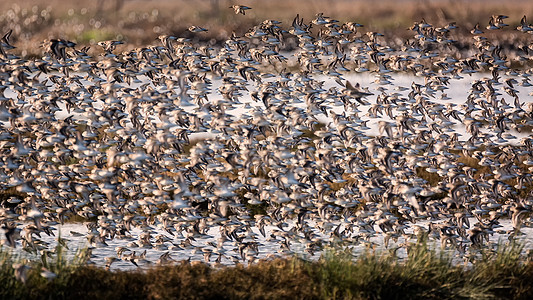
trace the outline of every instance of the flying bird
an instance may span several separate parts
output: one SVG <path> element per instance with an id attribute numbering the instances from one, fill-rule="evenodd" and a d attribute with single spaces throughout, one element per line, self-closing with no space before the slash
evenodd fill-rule
<path id="1" fill-rule="evenodd" d="M 245 11 L 250 9 L 252 8 L 242 5 L 233 5 L 228 8 L 233 8 L 236 15 L 237 14 L 241 13 L 239 14 L 245 15 Z"/>
<path id="2" fill-rule="evenodd" d="M 191 32 L 207 32 L 208 30 L 199 26 L 192 25 L 187 29 Z"/>

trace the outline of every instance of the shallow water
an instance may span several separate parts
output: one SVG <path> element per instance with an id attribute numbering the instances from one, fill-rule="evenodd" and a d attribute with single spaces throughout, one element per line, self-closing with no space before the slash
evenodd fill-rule
<path id="1" fill-rule="evenodd" d="M 162 245 L 167 248 L 149 247 L 142 247 L 131 244 L 144 232 L 138 228 L 132 228 L 130 237 L 126 239 L 117 238 L 106 241 L 106 245 L 90 245 L 86 237 L 88 230 L 84 224 L 78 223 L 67 223 L 63 225 L 57 225 L 53 231 L 56 236 L 48 236 L 41 233 L 42 241 L 49 243 L 48 249 L 53 249 L 57 243 L 57 238 L 60 237 L 66 241 L 69 248 L 68 256 L 72 257 L 77 250 L 87 247 L 91 248 L 92 254 L 90 262 L 98 266 L 105 266 L 107 257 L 116 257 L 116 247 L 127 247 L 125 254 L 146 252 L 146 259 L 139 261 L 137 266 L 127 260 L 118 260 L 112 264 L 111 269 L 127 270 L 154 265 L 162 254 L 170 251 L 170 258 L 176 261 L 188 260 L 195 261 L 204 261 L 212 264 L 216 263 L 217 254 L 212 254 L 210 258 L 206 260 L 200 248 L 215 250 L 213 243 L 216 244 L 220 234 L 217 227 L 211 227 L 205 236 L 196 238 L 189 248 L 179 249 L 172 244 L 179 244 L 185 240 L 184 236 L 179 237 L 170 235 L 167 231 L 156 228 L 151 229 L 153 237 L 160 234 L 170 239 Z M 257 228 L 253 227 L 254 238 L 246 238 L 242 242 L 249 242 L 254 241 L 259 243 L 257 255 L 253 255 L 258 259 L 276 257 L 285 257 L 289 255 L 296 255 L 303 258 L 314 260 L 318 259 L 328 244 L 335 245 L 335 239 L 317 230 L 313 221 L 309 221 L 309 225 L 320 238 L 325 246 L 322 250 L 317 250 L 312 254 L 305 250 L 305 245 L 297 240 L 304 241 L 303 235 L 295 236 L 291 242 L 289 251 L 281 249 L 279 241 L 274 241 L 270 237 L 278 228 L 271 226 L 265 226 L 266 237 L 263 237 Z M 355 256 L 369 249 L 379 252 L 398 248 L 396 253 L 400 259 L 406 255 L 404 244 L 410 242 L 415 242 L 414 238 L 401 237 L 395 241 L 391 239 L 386 247 L 384 243 L 383 234 L 378 226 L 374 226 L 376 234 L 367 241 L 361 239 L 343 243 L 343 247 L 351 249 Z M 499 244 L 507 242 L 512 226 L 510 220 L 502 220 L 499 227 L 490 238 L 488 245 L 495 247 Z M 224 265 L 231 265 L 235 263 L 231 256 L 240 257 L 240 253 L 236 242 L 226 241 L 222 246 L 227 251 L 220 263 Z M 515 239 L 524 246 L 524 253 L 533 249 L 533 228 L 523 227 L 521 230 L 522 234 Z M 415 226 L 427 231 L 429 222 L 423 221 L 411 225 L 406 230 L 406 234 L 412 234 Z M 430 239 L 430 246 L 440 250 L 441 244 L 439 240 Z M 452 248 L 447 246 L 446 250 L 457 254 L 457 263 L 463 263 L 462 256 Z M 284 228 L 287 232 L 295 225 L 292 221 Z M 20 251 L 20 244 L 13 251 L 23 255 L 29 255 Z M 471 217 L 470 221 L 473 225 L 476 220 Z M 244 261 L 239 262 L 247 264 L 249 260 Z"/>

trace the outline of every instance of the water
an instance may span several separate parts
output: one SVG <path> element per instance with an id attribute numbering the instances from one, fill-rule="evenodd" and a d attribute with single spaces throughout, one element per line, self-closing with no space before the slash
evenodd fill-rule
<path id="1" fill-rule="evenodd" d="M 53 231 L 54 236 L 48 236 L 42 233 L 42 241 L 49 243 L 49 249 L 53 249 L 57 243 L 58 236 L 64 239 L 69 248 L 68 252 L 70 257 L 78 250 L 87 247 L 91 248 L 92 256 L 89 262 L 99 266 L 104 266 L 106 262 L 106 257 L 116 257 L 117 247 L 126 247 L 125 255 L 135 251 L 138 255 L 146 250 L 146 259 L 138 261 L 138 266 L 126 260 L 118 260 L 112 264 L 111 269 L 126 270 L 147 267 L 155 264 L 162 254 L 169 252 L 170 258 L 176 261 L 188 260 L 193 261 L 203 261 L 215 265 L 217 256 L 214 252 L 207 261 L 200 247 L 214 251 L 220 235 L 218 227 L 209 228 L 206 235 L 196 237 L 192 245 L 185 248 L 174 246 L 174 244 L 178 245 L 186 239 L 182 236 L 174 236 L 163 230 L 156 228 L 151 229 L 152 236 L 163 235 L 169 240 L 161 246 L 143 247 L 133 244 L 144 231 L 138 228 L 132 228 L 130 238 L 117 238 L 106 241 L 107 245 L 99 244 L 90 244 L 86 237 L 89 232 L 86 226 L 80 223 L 69 223 L 62 225 L 57 225 Z M 323 251 L 316 249 L 313 254 L 305 250 L 304 237 L 300 234 L 293 236 L 290 245 L 290 250 L 282 250 L 280 242 L 271 237 L 275 232 L 280 232 L 279 228 L 271 226 L 266 226 L 265 231 L 267 237 L 263 237 L 257 228 L 251 228 L 255 236 L 242 240 L 248 242 L 254 241 L 258 243 L 258 252 L 254 256 L 258 259 L 296 255 L 303 258 L 317 260 Z M 367 241 L 353 239 L 349 242 L 344 242 L 342 246 L 351 248 L 355 255 L 360 254 L 369 248 L 378 251 L 385 251 L 403 246 L 407 242 L 415 242 L 415 238 L 400 237 L 397 241 L 390 239 L 388 246 L 384 246 L 384 236 L 378 226 L 373 226 L 376 234 Z M 508 241 L 509 234 L 512 230 L 511 220 L 501 220 L 500 225 L 490 237 L 489 243 L 494 245 Z M 226 252 L 220 262 L 224 265 L 233 265 L 235 259 L 241 256 L 237 242 L 226 241 L 222 244 Z M 533 248 L 531 242 L 533 235 L 533 228 L 523 227 L 517 240 L 524 245 L 524 253 Z M 333 245 L 340 241 L 317 230 L 313 221 L 309 221 L 311 229 L 320 237 L 326 249 L 328 244 Z M 428 231 L 428 221 L 420 221 L 415 225 Z M 432 240 L 431 245 L 437 249 L 441 247 L 440 241 Z M 405 248 L 401 248 L 396 252 L 400 258 L 405 256 Z M 411 224 L 406 230 L 406 234 L 412 234 L 415 224 Z M 295 226 L 294 222 L 290 222 L 283 230 L 288 231 Z M 477 221 L 471 217 L 470 221 L 473 225 Z M 456 262 L 461 263 L 463 259 L 459 257 Z M 356 228 L 356 234 L 363 234 Z M 246 264 L 250 260 L 244 261 L 240 262 Z M 448 247 L 448 251 L 454 251 Z M 12 250 L 17 252 L 21 250 Z"/>

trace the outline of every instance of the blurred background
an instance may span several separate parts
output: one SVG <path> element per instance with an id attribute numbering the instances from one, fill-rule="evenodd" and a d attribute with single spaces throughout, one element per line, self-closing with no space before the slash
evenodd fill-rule
<path id="1" fill-rule="evenodd" d="M 478 23 L 484 28 L 492 14 L 502 14 L 508 16 L 509 29 L 491 33 L 513 40 L 518 33 L 513 29 L 520 24 L 520 19 L 525 15 L 533 17 L 533 1 L 512 0 L 508 1 L 484 0 L 461 1 L 457 0 L 382 0 L 378 1 L 352 0 L 330 0 L 326 1 L 310 0 L 245 0 L 241 1 L 219 0 L 99 0 L 72 1 L 68 0 L 19 0 L 19 1 L 0 1 L 0 28 L 2 36 L 6 31 L 13 30 L 10 42 L 18 48 L 12 53 L 24 56 L 40 56 L 44 50 L 38 46 L 46 39 L 59 38 L 70 40 L 81 46 L 90 46 L 104 40 L 124 40 L 123 50 L 136 47 L 159 44 L 158 36 L 164 34 L 187 37 L 215 44 L 228 38 L 234 31 L 237 36 L 243 35 L 252 27 L 268 19 L 281 21 L 283 29 L 288 29 L 297 13 L 309 23 L 318 12 L 342 22 L 356 22 L 364 25 L 364 31 L 376 31 L 384 34 L 389 38 L 407 38 L 413 36 L 413 32 L 408 29 L 414 23 L 423 20 L 436 26 L 443 26 L 454 21 L 458 26 L 457 34 L 469 34 L 470 30 Z M 230 6 L 236 4 L 252 7 L 245 15 L 236 15 Z M 204 27 L 209 31 L 201 34 L 193 34 L 186 29 L 192 25 Z"/>

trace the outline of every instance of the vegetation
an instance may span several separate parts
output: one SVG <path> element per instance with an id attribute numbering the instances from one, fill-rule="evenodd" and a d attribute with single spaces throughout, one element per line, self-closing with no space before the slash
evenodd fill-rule
<path id="1" fill-rule="evenodd" d="M 529 285 L 533 277 L 533 264 L 522 255 L 523 246 L 515 243 L 502 244 L 495 250 L 482 250 L 466 264 L 458 264 L 448 252 L 438 251 L 423 238 L 419 242 L 407 246 L 407 256 L 399 257 L 396 251 L 375 252 L 370 250 L 354 258 L 349 248 L 342 250 L 326 250 L 319 261 L 309 261 L 296 257 L 286 259 L 264 260 L 248 266 L 239 265 L 231 267 L 211 267 L 202 263 L 181 262 L 173 265 L 155 266 L 145 270 L 123 271 L 108 271 L 102 268 L 86 265 L 88 251 L 82 251 L 72 258 L 67 258 L 60 245 L 49 257 L 33 262 L 25 260 L 5 249 L 0 252 L 0 280 L 2 284 L 0 299 L 310 299 L 526 299 L 533 297 L 533 286 Z M 28 265 L 27 279 L 25 283 L 15 277 L 15 266 Z M 55 276 L 45 278 L 44 270 L 52 272 Z"/>

